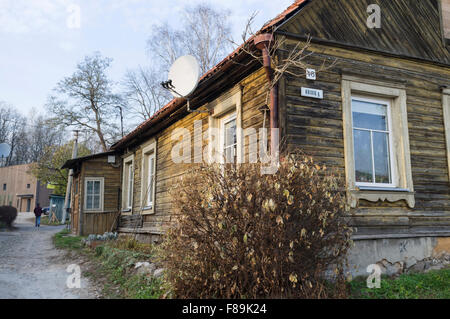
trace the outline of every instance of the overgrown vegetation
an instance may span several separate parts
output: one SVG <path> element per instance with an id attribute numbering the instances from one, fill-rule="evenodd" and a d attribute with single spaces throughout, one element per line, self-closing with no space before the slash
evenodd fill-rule
<path id="1" fill-rule="evenodd" d="M 67 183 L 67 178 L 69 169 L 60 169 L 66 161 L 72 158 L 73 140 L 63 145 L 46 145 L 43 149 L 43 154 L 38 161 L 32 164 L 30 173 L 43 183 L 47 183 L 52 184 L 55 188 L 53 194 L 60 195 L 65 195 Z M 82 143 L 78 143 L 78 157 L 90 155 L 91 151 Z"/>
<path id="2" fill-rule="evenodd" d="M 42 216 L 41 219 L 41 225 L 52 226 L 58 226 L 62 224 L 58 221 L 52 221 L 51 223 L 48 216 Z"/>
<path id="3" fill-rule="evenodd" d="M 427 273 L 408 274 L 404 274 L 395 279 L 389 278 L 382 278 L 381 283 L 381 288 L 377 289 L 371 289 L 367 288 L 365 279 L 358 279 L 351 282 L 351 298 L 368 299 L 450 299 L 450 268 L 440 270 L 434 270 Z"/>
<path id="4" fill-rule="evenodd" d="M 56 248 L 63 249 L 78 250 L 82 248 L 82 244 L 81 240 L 84 238 L 80 236 L 75 236 L 71 234 L 69 230 L 65 229 L 60 232 L 56 234 L 55 235 L 53 239 L 54 244 Z"/>
<path id="5" fill-rule="evenodd" d="M 150 299 L 159 298 L 163 295 L 165 290 L 160 279 L 144 274 L 140 274 L 135 271 L 134 266 L 137 262 L 150 261 L 154 261 L 154 248 L 150 245 L 142 244 L 131 238 L 122 239 L 104 242 L 92 248 L 83 246 L 82 241 L 83 237 L 70 235 L 69 231 L 64 230 L 54 236 L 55 247 L 67 249 L 71 252 L 75 252 L 79 256 L 88 259 L 88 263 L 84 264 L 83 274 L 92 278 L 94 282 L 102 286 L 102 293 L 105 298 L 113 298 Z"/>
<path id="6" fill-rule="evenodd" d="M 174 208 L 177 218 L 176 226 L 169 230 L 161 251 L 166 270 L 166 279 L 173 289 L 176 297 L 183 298 L 346 298 L 346 287 L 343 269 L 346 254 L 350 244 L 351 229 L 344 218 L 345 208 L 342 180 L 324 166 L 315 164 L 312 158 L 291 155 L 281 161 L 278 173 L 271 175 L 261 175 L 261 166 L 252 164 L 198 167 L 182 179 L 173 190 Z M 326 279 L 334 283 L 328 286 Z"/>
<path id="7" fill-rule="evenodd" d="M 17 210 L 15 207 L 9 206 L 0 206 L 0 227 L 5 227 L 11 229 L 15 220 L 17 217 Z"/>
<path id="8" fill-rule="evenodd" d="M 104 288 L 104 293 L 106 297 L 113 298 L 150 299 L 160 298 L 163 294 L 162 283 L 160 279 L 152 277 L 148 275 L 135 273 L 134 266 L 137 262 L 150 261 L 154 259 L 152 254 L 147 254 L 153 249 L 148 245 L 138 244 L 138 246 L 134 246 L 127 240 L 121 242 L 117 245 L 114 241 L 110 243 L 95 248 L 95 258 L 99 265 L 97 276 L 104 276 L 108 282 Z M 127 247 L 124 249 L 115 247 Z M 119 289 L 114 289 L 115 286 Z"/>

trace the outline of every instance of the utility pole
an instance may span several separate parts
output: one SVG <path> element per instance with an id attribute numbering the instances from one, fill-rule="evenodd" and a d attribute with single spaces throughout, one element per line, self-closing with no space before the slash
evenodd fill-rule
<path id="1" fill-rule="evenodd" d="M 69 171 L 65 197 L 65 201 L 61 224 L 65 224 L 66 218 L 66 217 L 70 212 L 71 201 L 70 196 L 73 180 L 73 169 L 70 169 Z M 74 130 L 74 134 L 75 138 L 72 153 L 72 159 L 75 159 L 77 156 L 78 142 L 78 138 L 79 130 Z"/>
<path id="2" fill-rule="evenodd" d="M 119 108 L 120 115 L 121 131 L 121 137 L 124 137 L 123 121 L 123 110 L 121 105 L 117 106 L 117 108 Z"/>

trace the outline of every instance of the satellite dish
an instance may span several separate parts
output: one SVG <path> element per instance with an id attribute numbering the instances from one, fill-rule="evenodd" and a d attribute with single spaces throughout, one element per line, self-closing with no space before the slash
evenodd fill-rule
<path id="1" fill-rule="evenodd" d="M 171 82 L 171 93 L 175 98 L 186 97 L 193 93 L 197 86 L 199 81 L 200 73 L 200 67 L 195 57 L 190 55 L 186 55 L 181 57 L 177 59 L 171 67 L 169 71 L 169 82 Z"/>
<path id="2" fill-rule="evenodd" d="M 11 149 L 11 147 L 7 144 L 4 143 L 0 144 L 0 157 L 8 157 L 10 153 Z"/>

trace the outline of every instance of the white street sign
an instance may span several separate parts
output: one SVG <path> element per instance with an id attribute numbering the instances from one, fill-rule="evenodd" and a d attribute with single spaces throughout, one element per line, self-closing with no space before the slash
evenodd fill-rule
<path id="1" fill-rule="evenodd" d="M 318 99 L 323 99 L 323 90 L 314 89 L 302 87 L 301 90 L 301 95 L 304 97 L 308 97 Z"/>

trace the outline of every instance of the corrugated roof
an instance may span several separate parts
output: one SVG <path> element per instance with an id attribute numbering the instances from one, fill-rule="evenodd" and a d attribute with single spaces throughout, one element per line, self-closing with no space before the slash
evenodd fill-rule
<path id="1" fill-rule="evenodd" d="M 135 129 L 120 140 L 111 146 L 111 149 L 117 149 L 125 145 L 129 141 L 139 134 L 160 121 L 185 104 L 185 99 L 181 98 L 177 98 L 172 100 L 158 111 L 153 114 L 150 118 L 139 125 Z M 256 34 L 260 34 L 268 31 L 283 22 L 291 16 L 298 10 L 300 9 L 302 4 L 304 4 L 309 0 L 296 0 L 294 3 L 273 19 L 267 22 Z M 253 36 L 231 53 L 224 59 L 202 76 L 199 81 L 199 85 L 203 83 L 218 71 L 233 60 L 241 51 L 244 46 L 252 41 L 253 41 L 254 36 Z M 194 92 L 195 96 L 198 92 Z"/>

